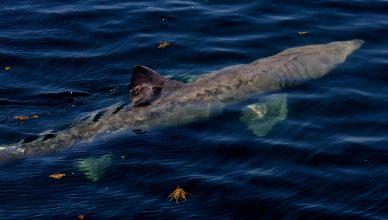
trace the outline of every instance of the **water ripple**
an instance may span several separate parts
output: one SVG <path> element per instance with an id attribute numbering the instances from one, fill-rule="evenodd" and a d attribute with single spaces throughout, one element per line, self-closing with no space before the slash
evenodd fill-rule
<path id="1" fill-rule="evenodd" d="M 0 219 L 50 218 L 57 219 L 77 218 L 80 213 L 91 219 L 149 219 L 153 218 L 222 219 L 331 219 L 335 218 L 364 219 L 384 219 L 387 199 L 387 125 L 388 95 L 386 70 L 388 49 L 387 45 L 388 1 L 344 0 L 315 1 L 275 2 L 266 0 L 256 1 L 151 1 L 131 2 L 119 0 L 111 1 L 19 1 L 6 0 L 1 3 L 0 38 L 0 145 L 7 145 L 36 136 L 57 131 L 79 121 L 90 113 L 117 103 L 128 103 L 128 84 L 133 66 L 137 64 L 147 65 L 174 79 L 186 79 L 231 65 L 245 63 L 275 54 L 287 48 L 302 45 L 360 38 L 366 41 L 365 45 L 328 76 L 287 91 L 288 119 L 277 124 L 266 137 L 257 137 L 239 120 L 242 106 L 233 106 L 218 117 L 188 125 L 163 128 L 138 134 L 129 131 L 114 135 L 107 135 L 49 155 L 38 155 L 0 165 Z M 113 155 L 112 163 L 98 182 L 92 182 L 74 164 L 83 159 L 100 157 L 105 155 Z M 177 205 L 166 198 L 176 186 L 183 187 L 190 195 L 185 203 Z M 40 119 L 17 123 L 14 116 L 40 114 Z M 57 171 L 67 175 L 59 181 L 47 177 Z M 172 44 L 163 50 L 157 48 L 160 41 L 167 41 Z M 4 71 L 5 66 L 13 67 L 11 71 Z M 298 35 L 303 30 L 307 35 Z"/>

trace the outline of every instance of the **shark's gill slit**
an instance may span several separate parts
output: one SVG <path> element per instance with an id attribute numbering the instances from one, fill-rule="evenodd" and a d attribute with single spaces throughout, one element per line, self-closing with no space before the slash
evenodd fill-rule
<path id="1" fill-rule="evenodd" d="M 300 60 L 296 57 L 291 61 L 297 61 L 292 63 L 295 65 L 295 66 L 299 73 L 299 74 L 303 76 L 305 80 L 312 78 L 308 73 L 307 69 L 306 68 Z M 301 68 L 297 68 L 298 66 Z"/>
<path id="2" fill-rule="evenodd" d="M 98 112 L 95 116 L 94 115 L 93 122 L 96 122 L 104 115 L 105 111 L 100 111 L 102 112 Z"/>
<path id="3" fill-rule="evenodd" d="M 45 135 L 42 139 L 42 141 L 50 139 L 55 137 L 57 135 L 55 134 L 50 134 L 52 133 Z"/>
<path id="4" fill-rule="evenodd" d="M 135 134 L 143 134 L 147 133 L 147 131 L 142 129 L 134 129 L 131 131 Z"/>
<path id="5" fill-rule="evenodd" d="M 90 116 L 87 116 L 83 118 L 80 120 L 80 122 L 84 122 L 88 120 L 89 118 L 90 120 Z"/>
<path id="6" fill-rule="evenodd" d="M 287 71 L 287 68 L 286 70 L 284 69 L 286 65 L 283 65 L 285 66 L 279 68 L 279 71 L 283 77 L 285 82 L 284 85 L 283 89 L 289 87 L 291 87 L 293 82 L 292 81 L 292 77 L 293 77 L 291 73 L 290 75 Z"/>
<path id="7" fill-rule="evenodd" d="M 111 114 L 116 114 L 117 113 L 125 107 L 127 105 L 123 105 L 119 107 Z"/>
<path id="8" fill-rule="evenodd" d="M 280 73 L 279 75 L 276 71 L 272 73 L 274 73 L 275 76 L 276 74 L 278 81 L 277 79 L 280 88 L 284 89 L 283 82 L 282 81 L 282 77 L 280 75 Z"/>
<path id="9" fill-rule="evenodd" d="M 23 143 L 28 143 L 36 140 L 41 136 L 35 135 L 30 135 L 28 136 L 24 139 L 22 143 L 25 144 Z"/>

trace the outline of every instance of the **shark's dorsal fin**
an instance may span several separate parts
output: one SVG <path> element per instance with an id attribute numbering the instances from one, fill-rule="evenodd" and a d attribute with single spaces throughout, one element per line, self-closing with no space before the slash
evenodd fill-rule
<path id="1" fill-rule="evenodd" d="M 132 89 L 135 87 L 144 83 L 149 84 L 153 86 L 162 86 L 167 80 L 167 78 L 159 74 L 155 71 L 147 67 L 141 65 L 137 65 L 133 68 L 133 72 L 130 85 L 130 89 Z"/>
<path id="2" fill-rule="evenodd" d="M 155 71 L 147 67 L 140 65 L 136 65 L 133 69 L 133 73 L 131 81 L 129 86 L 131 99 L 132 99 L 132 105 L 137 106 L 146 105 L 157 99 L 167 87 L 175 87 L 183 84 L 174 80 L 169 79 L 159 74 Z"/>

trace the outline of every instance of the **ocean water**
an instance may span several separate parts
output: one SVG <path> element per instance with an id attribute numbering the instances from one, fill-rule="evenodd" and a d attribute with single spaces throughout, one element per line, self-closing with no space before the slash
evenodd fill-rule
<path id="1" fill-rule="evenodd" d="M 78 122 L 86 115 L 116 103 L 129 103 L 128 86 L 134 64 L 142 64 L 154 69 L 166 76 L 183 81 L 227 66 L 244 63 L 272 55 L 290 47 L 352 39 L 365 39 L 363 47 L 327 76 L 287 91 L 288 117 L 274 126 L 270 133 L 263 137 L 256 136 L 240 121 L 241 111 L 236 109 L 217 117 L 187 125 L 163 128 L 137 133 L 129 131 L 118 135 L 108 135 L 47 155 L 37 155 L 5 163 L 0 166 L 0 219 L 77 219 L 80 214 L 87 219 L 388 219 L 388 213 L 388 56 L 388 1 L 338 0 L 316 1 L 248 1 L 212 0 L 182 1 L 178 0 L 152 1 L 93 0 L 89 1 L 1 0 L 0 8 L 0 145 L 9 145 L 48 132 L 53 133 Z M 168 196 L 178 185 L 189 193 L 186 202 L 169 201 Z M 36 114 L 39 118 L 16 122 L 14 116 L 30 116 Z M 66 173 L 62 179 L 56 180 L 48 177 L 54 173 Z M 171 42 L 167 48 L 157 48 L 160 41 Z"/>

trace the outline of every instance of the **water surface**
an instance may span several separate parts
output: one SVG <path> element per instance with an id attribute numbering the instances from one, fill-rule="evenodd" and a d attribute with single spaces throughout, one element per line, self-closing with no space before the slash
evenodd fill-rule
<path id="1" fill-rule="evenodd" d="M 139 134 L 129 131 L 120 135 L 102 137 L 50 155 L 33 156 L 2 165 L 0 169 L 0 219 L 29 219 L 34 218 L 75 219 L 80 213 L 91 219 L 362 219 L 386 219 L 388 199 L 388 116 L 387 58 L 388 54 L 388 2 L 355 0 L 343 1 L 330 0 L 326 1 L 204 1 L 85 1 L 3 0 L 0 4 L 0 145 L 8 145 L 44 133 L 55 132 L 75 123 L 92 112 L 117 103 L 129 103 L 128 86 L 133 65 L 140 64 L 148 66 L 167 76 L 181 80 L 236 64 L 247 63 L 259 58 L 269 56 L 288 48 L 303 45 L 360 38 L 366 41 L 362 49 L 353 54 L 328 76 L 288 91 L 288 115 L 286 120 L 278 123 L 266 137 L 256 137 L 240 120 L 241 110 L 235 109 L 221 116 L 189 125 L 154 130 Z M 84 175 L 79 162 L 90 157 L 112 158 L 104 161 L 105 172 L 100 173 L 97 181 Z M 167 197 L 178 185 L 191 194 L 183 205 L 168 201 Z M 16 123 L 14 116 L 39 114 L 40 118 Z M 60 180 L 49 179 L 49 175 L 57 172 L 67 174 Z M 169 41 L 171 45 L 163 49 L 158 48 L 159 41 Z M 5 66 L 10 66 L 13 70 L 5 71 Z M 301 36 L 297 32 L 309 32 Z"/>

